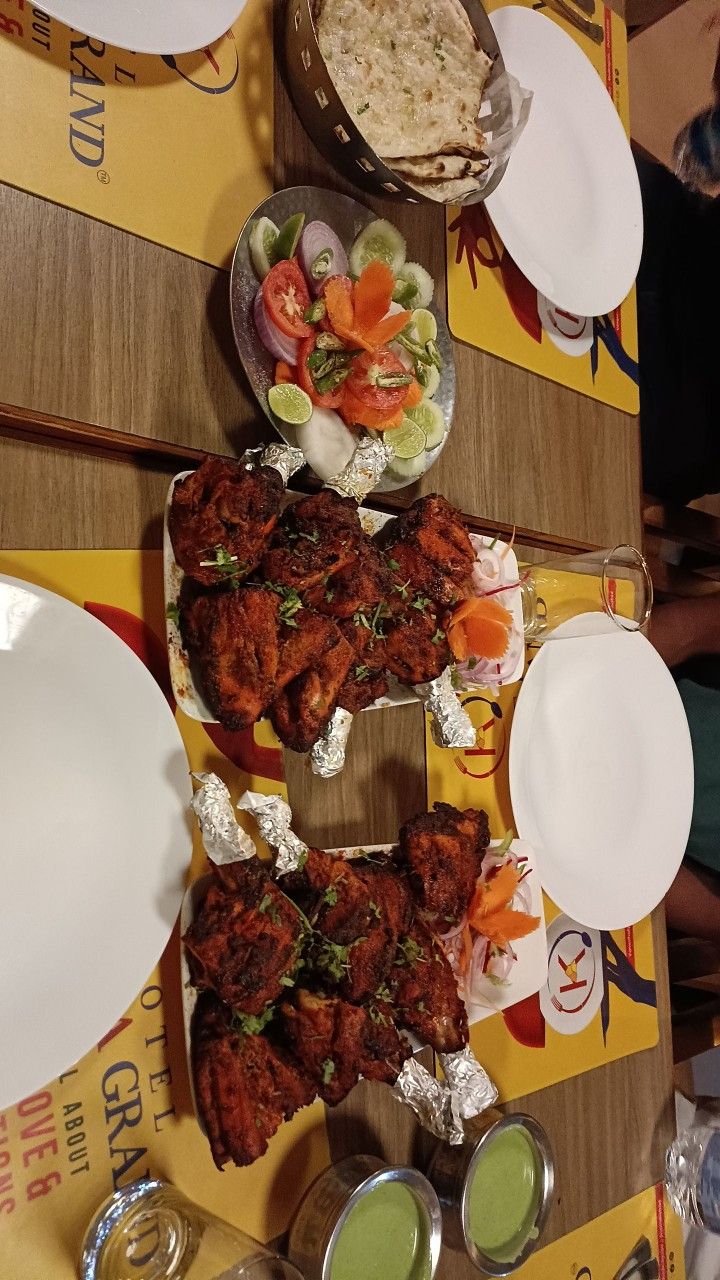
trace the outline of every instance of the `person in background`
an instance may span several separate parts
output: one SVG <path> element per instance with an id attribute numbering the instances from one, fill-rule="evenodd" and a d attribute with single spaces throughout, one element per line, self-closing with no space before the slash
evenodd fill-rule
<path id="1" fill-rule="evenodd" d="M 698 598 L 680 600 L 657 606 L 652 615 L 649 638 L 674 675 L 687 717 L 691 736 L 695 776 L 692 822 L 683 864 L 665 900 L 668 925 L 686 935 L 720 943 L 720 594 Z"/>
<path id="2" fill-rule="evenodd" d="M 642 258 L 637 279 L 641 437 L 644 491 L 654 497 L 681 505 L 706 494 L 720 492 L 720 364 L 717 339 L 720 292 L 720 134 L 720 105 L 704 110 L 680 131 L 675 146 L 676 174 L 635 147 L 634 154 L 641 186 L 645 231 Z"/>

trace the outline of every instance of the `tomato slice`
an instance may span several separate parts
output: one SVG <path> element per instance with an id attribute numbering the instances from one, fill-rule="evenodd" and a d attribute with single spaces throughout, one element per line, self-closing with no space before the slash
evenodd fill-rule
<path id="1" fill-rule="evenodd" d="M 285 336 L 300 339 L 309 337 L 314 331 L 311 325 L 305 322 L 304 317 L 305 312 L 310 305 L 309 291 L 301 270 L 295 259 L 280 261 L 272 268 L 262 284 L 262 296 L 270 319 Z"/>
<path id="2" fill-rule="evenodd" d="M 314 384 L 308 364 L 308 360 L 315 349 L 315 335 L 301 342 L 299 347 L 297 369 L 298 382 L 301 387 L 308 395 L 313 403 L 319 407 L 331 409 L 337 409 L 342 401 L 344 388 L 342 383 L 332 391 L 324 394 L 320 394 Z"/>
<path id="3" fill-rule="evenodd" d="M 399 386 L 386 386 L 378 385 L 378 380 L 387 377 L 407 377 L 407 372 L 399 359 L 386 347 L 374 352 L 363 352 L 354 359 L 347 381 L 347 389 L 350 394 L 369 408 L 388 411 L 388 414 L 402 405 L 407 395 L 408 385 L 405 381 Z"/>

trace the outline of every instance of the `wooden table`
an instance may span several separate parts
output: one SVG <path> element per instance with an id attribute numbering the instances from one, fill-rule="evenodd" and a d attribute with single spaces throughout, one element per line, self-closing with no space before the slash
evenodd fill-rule
<path id="1" fill-rule="evenodd" d="M 245 387 L 232 343 L 224 274 L 6 186 L 0 189 L 0 262 L 4 294 L 4 357 L 0 367 L 0 401 L 170 442 L 229 453 L 256 441 L 267 430 Z M 458 403 L 449 445 L 428 477 L 401 495 L 403 501 L 436 488 L 472 515 L 529 526 L 582 542 L 603 544 L 641 540 L 638 428 L 635 420 L 483 354 L 457 345 Z M 556 1238 L 660 1178 L 663 1151 L 674 1130 L 664 931 L 660 910 L 655 925 L 661 1041 L 658 1047 L 518 1101 L 547 1126 L 559 1160 L 557 1200 L 547 1238 Z M 9 439 L 0 439 L 0 545 L 6 548 L 157 547 L 170 460 L 158 471 Z M 347 767 L 340 779 L 320 783 L 296 756 L 287 758 L 288 784 L 301 835 L 324 845 L 393 840 L 400 822 L 426 804 L 421 709 L 412 706 L 359 718 Z M 330 1116 L 331 1144 L 337 1156 L 352 1150 L 377 1151 L 393 1161 L 421 1160 L 426 1139 L 382 1088 L 363 1085 Z M 312 181 L 341 187 L 304 136 L 278 80 L 276 96 L 277 185 Z M 391 206 L 385 213 L 412 232 L 413 253 L 444 279 L 442 213 Z M 476 1274 L 450 1254 L 440 1270 L 445 1278 Z"/>

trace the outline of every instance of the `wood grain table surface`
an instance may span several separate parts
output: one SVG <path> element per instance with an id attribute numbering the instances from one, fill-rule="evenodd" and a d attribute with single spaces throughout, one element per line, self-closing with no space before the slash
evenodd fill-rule
<path id="1" fill-rule="evenodd" d="M 267 430 L 245 388 L 229 330 L 226 274 L 9 187 L 0 187 L 3 360 L 0 364 L 0 401 L 196 448 L 232 452 L 259 440 Z M 459 398 L 449 445 L 429 475 L 403 497 L 438 489 L 467 512 L 602 545 L 641 538 L 638 428 L 635 420 L 484 354 L 456 345 Z M 528 1109 L 547 1127 L 556 1150 L 559 1170 L 556 1203 L 546 1239 L 556 1238 L 660 1178 L 664 1148 L 674 1131 L 664 929 L 661 910 L 654 916 L 661 1037 L 658 1047 L 519 1100 L 512 1109 Z M 171 465 L 155 470 L 10 439 L 0 439 L 0 547 L 9 548 L 159 547 L 164 494 Z M 394 840 L 401 821 L 425 806 L 423 727 L 418 705 L 361 716 L 354 727 L 348 766 L 340 778 L 325 783 L 313 778 L 305 762 L 286 752 L 288 787 L 302 836 L 326 846 Z M 394 1161 L 424 1160 L 427 1142 L 409 1117 L 381 1088 L 363 1085 L 329 1117 L 332 1152 L 377 1151 Z M 276 86 L 276 185 L 310 182 L 342 187 L 309 143 L 291 111 L 280 78 Z M 414 257 L 428 264 L 439 283 L 444 278 L 442 213 L 388 205 L 382 210 L 410 234 Z M 442 1280 L 476 1274 L 459 1256 L 447 1254 L 440 1270 Z"/>

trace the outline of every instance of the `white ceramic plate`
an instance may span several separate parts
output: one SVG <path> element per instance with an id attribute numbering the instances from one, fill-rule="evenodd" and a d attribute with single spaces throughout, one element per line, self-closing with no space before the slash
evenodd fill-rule
<path id="1" fill-rule="evenodd" d="M 485 203 L 508 253 L 535 287 L 555 304 L 580 316 L 601 316 L 613 310 L 631 290 L 639 266 L 643 234 L 642 206 L 637 173 L 624 129 L 602 80 L 574 40 L 550 19 L 530 9 L 512 5 L 498 10 L 490 16 L 508 70 L 534 95 L 528 120 L 501 182 Z"/>
<path id="2" fill-rule="evenodd" d="M 109 1030 L 138 994 L 166 944 L 179 910 L 191 848 L 188 808 L 191 789 L 184 745 L 162 691 L 132 651 L 100 621 L 55 594 L 0 574 L 0 700 L 3 732 L 0 736 L 0 936 L 2 940 L 3 980 L 0 992 L 0 1110 L 41 1087 L 77 1061 Z"/>
<path id="3" fill-rule="evenodd" d="M 509 759 L 511 800 L 517 832 L 532 844 L 542 885 L 556 904 L 574 920 L 598 929 L 620 929 L 636 923 L 662 900 L 678 871 L 687 843 L 693 804 L 693 764 L 690 737 L 683 706 L 670 672 L 644 636 L 613 628 L 600 634 L 564 638 L 579 622 L 573 619 L 546 642 L 532 662 L 518 696 L 511 733 Z"/>
<path id="4" fill-rule="evenodd" d="M 245 6 L 246 0 L 51 0 L 43 6 L 46 12 L 76 31 L 84 33 L 118 47 L 141 53 L 160 54 L 179 54 L 201 49 L 223 36 Z"/>
<path id="5" fill-rule="evenodd" d="M 189 470 L 176 474 L 169 487 L 164 511 L 163 547 L 166 626 L 169 666 L 173 693 L 178 704 L 185 714 L 204 723 L 218 723 L 208 707 L 194 678 L 189 654 L 184 646 L 179 625 L 176 619 L 181 590 L 185 575 L 175 559 L 169 529 L 169 513 L 175 484 L 193 472 Z M 419 700 L 411 690 L 390 676 L 388 694 L 379 698 L 365 710 L 402 705 Z M 361 506 L 359 510 L 364 531 L 372 537 L 393 518 L 390 514 L 372 510 Z M 519 591 L 513 591 L 505 597 L 506 607 L 511 611 L 516 628 L 522 630 L 522 606 Z M 471 540 L 476 548 L 493 543 L 501 553 L 506 547 L 505 542 L 485 536 L 470 534 Z M 511 547 L 506 554 L 506 573 L 511 582 L 518 574 L 517 558 Z M 513 671 L 501 683 L 506 684 L 515 683 L 521 678 L 524 665 L 524 649 Z M 303 495 L 289 489 L 283 497 L 283 505 L 287 506 Z M 483 686 L 467 685 L 468 691 L 473 691 Z"/>

